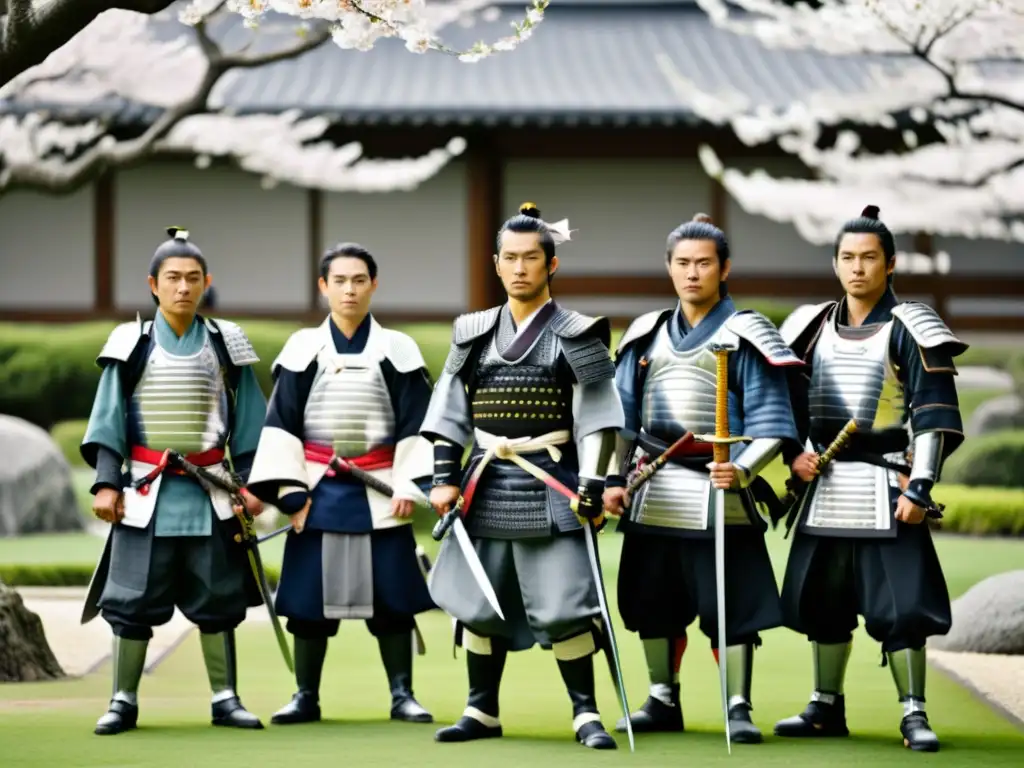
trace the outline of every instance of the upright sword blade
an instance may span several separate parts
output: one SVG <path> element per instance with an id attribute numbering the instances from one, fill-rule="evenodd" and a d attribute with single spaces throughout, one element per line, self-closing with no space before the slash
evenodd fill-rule
<path id="1" fill-rule="evenodd" d="M 725 724 L 725 732 L 728 752 L 731 756 L 731 736 L 729 724 L 729 711 L 727 675 L 725 568 L 725 490 L 713 489 L 713 505 L 714 509 L 716 592 L 717 611 L 716 615 L 721 698 Z"/>
<path id="2" fill-rule="evenodd" d="M 452 518 L 451 529 L 475 580 L 489 603 L 499 617 L 504 621 L 505 619 L 496 594 L 469 537 L 462 520 L 458 514 Z"/>

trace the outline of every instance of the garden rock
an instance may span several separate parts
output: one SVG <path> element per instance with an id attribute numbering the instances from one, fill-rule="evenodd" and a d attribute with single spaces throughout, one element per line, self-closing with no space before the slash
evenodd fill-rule
<path id="1" fill-rule="evenodd" d="M 85 527 L 74 491 L 71 468 L 60 449 L 45 430 L 25 420 L 7 415 L 0 415 L 0 536 L 13 536 L 31 533 L 82 531 Z"/>
<path id="2" fill-rule="evenodd" d="M 21 597 L 16 591 L 0 582 L 0 682 L 28 682 L 63 678 L 65 674 L 48 644 L 40 617 L 25 607 Z"/>
<path id="3" fill-rule="evenodd" d="M 1017 570 L 989 577 L 975 585 L 952 604 L 952 627 L 947 635 L 929 639 L 929 646 L 943 651 L 1019 655 L 1024 655 L 1024 570 Z"/>

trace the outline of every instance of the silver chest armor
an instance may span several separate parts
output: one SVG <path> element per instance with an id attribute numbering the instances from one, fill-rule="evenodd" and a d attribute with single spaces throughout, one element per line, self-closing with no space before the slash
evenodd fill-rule
<path id="1" fill-rule="evenodd" d="M 819 442 L 830 443 L 849 419 L 855 419 L 860 431 L 891 426 L 890 420 L 881 421 L 879 413 L 884 386 L 888 385 L 897 391 L 893 401 L 902 404 L 902 391 L 889 357 L 892 321 L 882 324 L 872 335 L 861 338 L 843 338 L 836 329 L 834 315 L 825 322 L 814 350 L 809 395 L 810 430 Z M 898 481 L 894 472 L 868 463 L 835 461 L 825 468 L 805 498 L 802 527 L 809 530 L 860 531 L 892 531 L 891 488 Z"/>
<path id="2" fill-rule="evenodd" d="M 355 457 L 392 443 L 395 430 L 395 415 L 380 363 L 382 356 L 368 349 L 358 354 L 340 354 L 331 349 L 324 349 L 318 356 L 318 370 L 309 394 L 304 413 L 304 436 L 308 441 L 331 446 L 340 457 Z"/>
<path id="3" fill-rule="evenodd" d="M 228 430 L 228 406 L 225 381 L 217 354 L 207 336 L 203 349 L 192 355 L 185 356 L 173 355 L 155 343 L 132 397 L 133 407 L 139 419 L 142 445 L 153 450 L 173 449 L 183 454 L 201 452 L 225 446 Z"/>
<path id="4" fill-rule="evenodd" d="M 648 369 L 640 411 L 641 426 L 644 431 L 670 444 L 689 431 L 699 434 L 715 434 L 716 375 L 716 358 L 710 346 L 723 339 L 722 333 L 732 335 L 724 326 L 701 346 L 682 352 L 673 347 L 666 323 L 658 331 L 647 355 Z M 711 484 L 707 475 L 668 461 L 641 489 L 631 505 L 630 520 L 638 524 L 685 530 L 708 531 Z M 730 525 L 750 525 L 751 521 L 741 497 L 746 491 L 726 493 L 726 523 Z"/>

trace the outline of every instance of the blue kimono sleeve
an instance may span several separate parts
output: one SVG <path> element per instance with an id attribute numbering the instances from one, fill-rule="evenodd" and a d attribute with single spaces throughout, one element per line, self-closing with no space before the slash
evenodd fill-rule
<path id="1" fill-rule="evenodd" d="M 245 482 L 250 471 L 262 428 L 267 414 L 267 401 L 260 387 L 254 371 L 251 366 L 245 366 L 241 369 L 234 410 L 234 422 L 229 440 L 229 447 L 234 470 Z"/>
<path id="2" fill-rule="evenodd" d="M 100 488 L 107 487 L 122 490 L 121 467 L 128 453 L 126 404 L 121 383 L 121 371 L 117 363 L 104 366 L 98 385 L 85 435 L 79 451 L 88 465 L 97 471 L 96 480 L 89 493 L 95 494 Z"/>
<path id="3" fill-rule="evenodd" d="M 394 441 L 396 445 L 406 439 L 419 436 L 430 403 L 433 387 L 427 368 L 422 368 L 408 372 L 398 372 L 386 358 L 380 365 L 388 388 L 395 419 L 395 430 Z M 432 482 L 432 472 L 412 479 L 424 493 L 428 495 Z"/>

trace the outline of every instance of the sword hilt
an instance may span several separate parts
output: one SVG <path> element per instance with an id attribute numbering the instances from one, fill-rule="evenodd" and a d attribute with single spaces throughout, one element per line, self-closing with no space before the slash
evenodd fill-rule
<path id="1" fill-rule="evenodd" d="M 456 504 L 435 523 L 431 533 L 432 538 L 436 541 L 441 541 L 454 523 L 456 518 L 461 512 L 464 502 L 464 497 L 460 496 Z"/>

